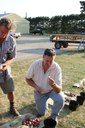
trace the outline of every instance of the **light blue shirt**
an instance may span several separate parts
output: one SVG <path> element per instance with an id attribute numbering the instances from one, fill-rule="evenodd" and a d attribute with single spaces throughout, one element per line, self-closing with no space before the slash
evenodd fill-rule
<path id="1" fill-rule="evenodd" d="M 9 34 L 6 39 L 2 44 L 0 42 L 0 64 L 4 63 L 5 61 L 6 63 L 7 58 L 7 54 L 10 50 L 11 48 L 12 53 L 12 57 L 15 58 L 16 52 L 16 41 L 13 37 L 12 38 Z M 9 67 L 6 74 L 8 76 L 6 76 L 8 80 L 12 75 L 11 74 L 11 68 Z M 3 76 L 4 76 L 2 71 L 0 71 L 0 82 L 4 82 Z"/>

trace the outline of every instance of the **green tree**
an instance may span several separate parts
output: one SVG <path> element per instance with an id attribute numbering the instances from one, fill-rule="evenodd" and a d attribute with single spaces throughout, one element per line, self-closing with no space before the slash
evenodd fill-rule
<path id="1" fill-rule="evenodd" d="M 56 33 L 54 34 L 59 33 L 61 33 L 61 22 L 62 16 L 54 16 L 56 17 L 52 17 L 49 22 L 49 28 L 48 29 L 49 33 Z"/>
<path id="2" fill-rule="evenodd" d="M 84 13 L 85 13 L 85 1 L 80 1 L 81 6 L 80 9 L 81 14 Z"/>
<path id="3" fill-rule="evenodd" d="M 49 17 L 39 17 L 31 18 L 32 17 L 26 19 L 30 21 L 30 30 L 33 30 L 39 28 L 46 29 L 48 26 L 49 21 Z"/>

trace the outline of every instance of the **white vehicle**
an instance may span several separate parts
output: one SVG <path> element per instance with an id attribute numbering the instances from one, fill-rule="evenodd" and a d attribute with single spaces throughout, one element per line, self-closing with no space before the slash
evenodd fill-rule
<path id="1" fill-rule="evenodd" d="M 16 38 L 18 38 L 22 35 L 21 34 L 20 32 L 16 32 L 12 31 L 11 30 L 10 35 Z"/>

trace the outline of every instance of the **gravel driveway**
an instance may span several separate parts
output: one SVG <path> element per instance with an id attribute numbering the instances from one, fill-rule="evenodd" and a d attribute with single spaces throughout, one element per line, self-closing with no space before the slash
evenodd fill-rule
<path id="1" fill-rule="evenodd" d="M 45 49 L 48 48 L 54 48 L 54 43 L 50 42 L 49 40 L 49 36 L 36 36 L 38 35 L 35 36 L 31 35 L 33 36 L 27 35 L 29 36 L 23 36 L 19 38 L 16 40 L 17 44 L 17 55 L 15 60 L 29 59 L 37 57 L 42 55 Z M 78 47 L 78 46 L 73 45 L 75 46 L 70 46 L 67 48 L 56 49 L 56 53 L 64 53 L 69 49 L 71 49 L 71 47 L 75 49 L 79 48 Z"/>
<path id="2" fill-rule="evenodd" d="M 21 37 L 16 40 L 17 44 L 17 53 L 16 60 L 26 59 L 30 59 L 35 57 L 40 56 L 43 54 L 45 48 L 53 48 L 54 47 L 52 43 L 52 42 L 49 41 L 49 37 L 45 36 L 23 36 L 25 37 Z"/>

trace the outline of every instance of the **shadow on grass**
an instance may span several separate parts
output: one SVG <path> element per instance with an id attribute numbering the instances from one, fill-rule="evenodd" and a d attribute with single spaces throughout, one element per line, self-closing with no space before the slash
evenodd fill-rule
<path id="1" fill-rule="evenodd" d="M 35 106 L 35 104 L 30 104 L 26 106 L 25 106 L 18 110 L 20 114 L 21 115 L 29 113 L 36 115 L 37 114 Z M 0 113 L 0 126 L 6 123 L 11 121 L 12 120 L 16 118 L 17 117 L 15 117 L 8 112 L 3 112 L 5 113 Z"/>
<path id="2" fill-rule="evenodd" d="M 27 53 L 30 54 L 28 53 L 33 54 L 38 54 L 42 55 L 45 49 L 43 48 L 37 48 L 35 49 L 26 49 L 16 51 L 18 52 L 23 53 Z"/>
<path id="3" fill-rule="evenodd" d="M 21 53 L 32 54 L 39 55 L 43 55 L 45 49 L 43 48 L 37 48 L 33 49 L 28 49 L 18 50 L 17 53 Z M 84 53 L 85 51 L 82 49 L 78 51 L 79 50 L 67 50 L 59 49 L 55 49 L 56 53 L 56 55 L 66 54 L 67 55 L 80 54 Z M 83 56 L 84 57 L 85 59 L 85 56 Z"/>
<path id="4" fill-rule="evenodd" d="M 63 118 L 70 114 L 70 113 L 73 111 L 69 110 L 69 106 L 64 106 L 64 107 L 60 113 L 59 118 Z"/>
<path id="5" fill-rule="evenodd" d="M 31 104 L 29 105 L 28 105 L 24 107 L 19 110 L 20 114 L 23 114 L 30 113 L 34 115 L 37 115 L 36 107 L 35 104 Z M 69 110 L 69 107 L 68 106 L 64 106 L 64 107 L 60 113 L 59 117 L 62 118 L 68 115 L 73 111 Z M 53 107 L 49 105 L 48 110 L 49 108 L 50 113 L 52 109 L 52 108 Z"/>
<path id="6" fill-rule="evenodd" d="M 0 126 L 6 123 L 14 117 L 8 113 L 10 112 L 3 112 L 5 113 L 1 113 L 0 116 Z"/>
<path id="7" fill-rule="evenodd" d="M 33 103 L 34 104 L 29 104 L 21 108 L 19 111 L 21 115 L 23 114 L 30 113 L 36 115 L 37 113 L 35 104 Z"/>
<path id="8" fill-rule="evenodd" d="M 30 104 L 25 106 L 18 110 L 22 116 L 24 114 L 30 113 L 34 115 L 37 115 L 36 107 L 34 103 L 32 104 Z M 16 118 L 17 117 L 15 117 L 9 114 L 11 113 L 7 112 L 4 112 L 6 113 L 1 113 L 0 116 L 0 126 L 6 123 L 11 121 L 12 120 Z M 69 115 L 70 111 L 71 112 L 68 107 L 64 107 L 62 111 L 60 113 L 59 118 L 63 118 L 68 115 Z M 50 105 L 49 107 L 50 111 L 52 107 Z"/>
<path id="9" fill-rule="evenodd" d="M 71 50 L 73 49 L 69 50 L 65 50 L 61 49 L 63 50 L 56 50 L 56 54 L 59 55 L 64 54 L 69 55 L 78 54 L 85 53 L 85 51 L 83 49 L 79 50 Z"/>

